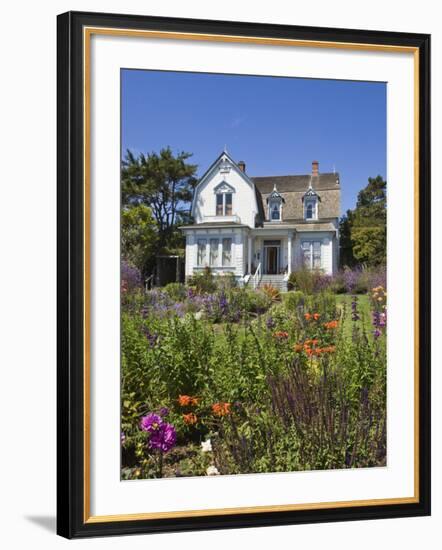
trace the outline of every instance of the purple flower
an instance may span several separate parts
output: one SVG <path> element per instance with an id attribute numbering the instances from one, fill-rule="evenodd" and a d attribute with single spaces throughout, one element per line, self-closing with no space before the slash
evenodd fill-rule
<path id="1" fill-rule="evenodd" d="M 386 310 L 384 313 L 380 313 L 379 320 L 379 326 L 381 327 L 385 327 L 387 322 L 387 315 Z"/>
<path id="2" fill-rule="evenodd" d="M 149 446 L 151 449 L 158 450 L 165 453 L 172 449 L 176 442 L 176 431 L 173 425 L 166 423 L 161 423 L 155 431 L 151 432 L 151 434 L 149 442 Z"/>
<path id="3" fill-rule="evenodd" d="M 125 432 L 121 432 L 120 441 L 121 439 L 121 443 L 123 446 L 126 440 L 126 437 L 124 433 Z"/>
<path id="4" fill-rule="evenodd" d="M 361 270 L 355 269 L 356 270 L 345 269 L 342 274 L 345 287 L 348 293 L 353 293 L 358 284 L 361 274 Z"/>
<path id="5" fill-rule="evenodd" d="M 222 314 L 224 315 L 227 311 L 228 307 L 228 301 L 226 296 L 224 292 L 222 292 L 220 296 L 219 302 L 219 306 Z"/>
<path id="6" fill-rule="evenodd" d="M 161 407 L 159 411 L 159 414 L 163 417 L 167 416 L 169 413 L 169 409 L 166 407 Z"/>
<path id="7" fill-rule="evenodd" d="M 271 330 L 275 327 L 275 323 L 272 317 L 268 317 L 266 321 L 266 325 L 269 330 Z"/>
<path id="8" fill-rule="evenodd" d="M 354 321 L 358 321 L 360 318 L 360 316 L 357 308 L 358 304 L 358 300 L 356 296 L 354 296 L 352 302 L 351 301 L 352 316 L 352 320 Z"/>
<path id="9" fill-rule="evenodd" d="M 373 332 L 373 335 L 375 339 L 379 338 L 380 337 L 382 333 L 381 332 L 377 327 Z"/>
<path id="10" fill-rule="evenodd" d="M 123 260 L 121 264 L 121 280 L 128 290 L 132 290 L 136 288 L 142 288 L 142 280 L 140 271 L 136 267 L 131 265 Z"/>
<path id="11" fill-rule="evenodd" d="M 148 329 L 146 328 L 144 331 L 144 333 L 149 344 L 149 347 L 152 348 L 156 345 L 157 342 L 159 337 L 158 334 L 154 333 L 150 333 Z"/>
<path id="12" fill-rule="evenodd" d="M 147 432 L 152 433 L 159 430 L 163 423 L 162 418 L 158 415 L 154 413 L 149 413 L 149 414 L 141 418 L 140 425 L 140 429 Z"/>
<path id="13" fill-rule="evenodd" d="M 372 326 L 376 328 L 380 326 L 380 313 L 377 311 L 373 311 L 372 314 Z"/>

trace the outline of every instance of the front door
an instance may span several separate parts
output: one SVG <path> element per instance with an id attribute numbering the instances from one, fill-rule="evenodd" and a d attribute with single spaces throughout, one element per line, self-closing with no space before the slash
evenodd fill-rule
<path id="1" fill-rule="evenodd" d="M 275 246 L 266 246 L 267 257 L 266 274 L 278 274 L 278 265 L 279 247 Z"/>

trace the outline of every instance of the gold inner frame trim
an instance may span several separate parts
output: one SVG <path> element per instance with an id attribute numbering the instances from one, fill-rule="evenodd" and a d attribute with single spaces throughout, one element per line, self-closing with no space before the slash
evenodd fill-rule
<path id="1" fill-rule="evenodd" d="M 230 35 L 142 30 L 130 29 L 118 29 L 103 27 L 83 27 L 84 103 L 84 251 L 84 405 L 83 409 L 84 431 L 84 523 L 94 523 L 211 516 L 220 515 L 330 509 L 360 506 L 378 506 L 400 504 L 410 504 L 419 502 L 419 259 L 419 90 L 419 49 L 414 47 L 357 43 L 287 39 L 264 37 L 249 37 Z M 95 516 L 91 515 L 90 501 L 91 497 L 90 470 L 90 401 L 91 397 L 90 386 L 90 253 L 90 169 L 91 165 L 90 148 L 90 95 L 91 65 L 90 52 L 91 38 L 93 34 L 98 35 L 147 38 L 240 43 L 291 47 L 322 48 L 397 53 L 412 53 L 414 64 L 414 233 L 414 400 L 414 495 L 410 497 L 311 503 L 191 510 Z"/>

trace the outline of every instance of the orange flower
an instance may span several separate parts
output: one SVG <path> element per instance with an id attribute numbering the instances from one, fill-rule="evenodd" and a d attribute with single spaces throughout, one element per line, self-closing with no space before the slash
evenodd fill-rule
<path id="1" fill-rule="evenodd" d="M 324 323 L 324 327 L 327 329 L 336 329 L 338 326 L 338 320 L 334 320 L 329 322 Z"/>
<path id="2" fill-rule="evenodd" d="M 299 352 L 302 351 L 303 347 L 303 345 L 301 344 L 295 344 L 293 347 L 293 348 L 295 352 Z"/>
<path id="3" fill-rule="evenodd" d="M 336 346 L 327 346 L 329 347 L 325 347 L 322 349 L 323 353 L 332 353 L 336 350 Z"/>
<path id="4" fill-rule="evenodd" d="M 185 424 L 191 425 L 196 424 L 198 420 L 197 416 L 193 413 L 189 413 L 187 414 L 183 414 L 183 419 Z"/>
<path id="5" fill-rule="evenodd" d="M 315 321 L 319 320 L 319 319 L 321 315 L 318 313 L 314 313 L 313 316 L 314 320 L 317 320 Z"/>
<path id="6" fill-rule="evenodd" d="M 221 417 L 230 414 L 230 403 L 224 402 L 219 402 L 212 405 L 212 410 L 214 414 Z"/>
<path id="7" fill-rule="evenodd" d="M 320 342 L 316 339 L 312 339 L 314 340 L 311 340 L 312 345 L 315 346 Z"/>
<path id="8" fill-rule="evenodd" d="M 305 313 L 304 316 L 307 321 L 309 321 L 311 318 L 312 317 L 310 313 Z"/>
<path id="9" fill-rule="evenodd" d="M 179 405 L 183 407 L 188 406 L 197 405 L 198 403 L 198 399 L 199 398 L 186 395 L 179 395 L 178 400 Z"/>
<path id="10" fill-rule="evenodd" d="M 278 331 L 274 333 L 273 332 L 273 337 L 277 338 L 278 339 L 287 339 L 289 336 L 288 332 L 284 331 Z"/>

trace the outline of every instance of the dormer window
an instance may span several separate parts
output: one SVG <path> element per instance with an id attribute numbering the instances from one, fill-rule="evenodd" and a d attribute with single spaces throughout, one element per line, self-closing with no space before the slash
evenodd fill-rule
<path id="1" fill-rule="evenodd" d="M 315 198 L 304 199 L 305 220 L 315 220 L 318 218 L 317 213 L 317 199 Z"/>
<path id="2" fill-rule="evenodd" d="M 271 221 L 280 221 L 281 219 L 281 203 L 279 202 L 272 202 L 270 205 L 270 217 Z"/>
<path id="3" fill-rule="evenodd" d="M 216 206 L 216 216 L 231 216 L 233 212 L 233 195 L 234 189 L 224 181 L 215 188 Z"/>
<path id="4" fill-rule="evenodd" d="M 318 202 L 321 200 L 319 196 L 314 190 L 312 186 L 311 181 L 308 189 L 302 198 L 304 210 L 304 220 L 317 220 L 319 216 L 318 215 Z"/>
<path id="5" fill-rule="evenodd" d="M 282 206 L 285 201 L 281 194 L 277 190 L 276 186 L 275 184 L 273 190 L 267 199 L 268 209 L 268 217 L 269 221 L 274 222 L 278 222 L 282 221 Z"/>

